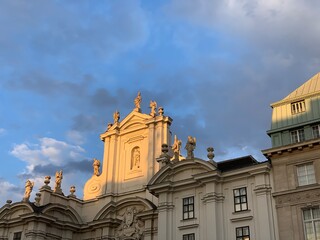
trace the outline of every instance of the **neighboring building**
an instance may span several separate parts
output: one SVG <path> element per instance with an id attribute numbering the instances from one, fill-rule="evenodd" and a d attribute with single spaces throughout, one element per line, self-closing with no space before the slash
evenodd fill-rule
<path id="1" fill-rule="evenodd" d="M 273 195 L 275 199 L 279 226 L 279 234 L 281 240 L 312 240 L 320 240 L 320 234 L 320 159 L 320 73 L 318 73 L 282 100 L 271 105 L 273 109 L 271 129 L 267 132 L 271 139 L 273 147 L 262 152 L 270 161 L 273 169 L 274 185 Z"/>
<path id="2" fill-rule="evenodd" d="M 109 124 L 106 132 L 99 136 L 104 143 L 103 164 L 95 158 L 93 162 L 93 174 L 84 187 L 84 200 L 76 198 L 74 194 L 75 188 L 71 187 L 69 196 L 65 196 L 61 190 L 63 175 L 62 171 L 56 173 L 54 190 L 49 186 L 50 178 L 46 176 L 44 185 L 37 194 L 34 203 L 28 202 L 33 184 L 27 181 L 25 195 L 22 202 L 14 203 L 9 202 L 0 209 L 0 240 L 47 240 L 51 239 L 78 240 L 108 239 L 117 240 L 210 240 L 277 240 L 277 232 L 274 200 L 271 194 L 273 188 L 272 183 L 271 166 L 269 162 L 259 162 L 250 156 L 215 163 L 213 148 L 208 148 L 208 161 L 194 157 L 196 139 L 190 136 L 186 142 L 187 157 L 180 155 L 181 141 L 175 137 L 172 144 L 170 128 L 172 118 L 163 115 L 163 108 L 158 108 L 157 114 L 155 101 L 150 103 L 151 114 L 141 113 L 140 107 L 141 97 L 139 93 L 135 101 L 135 109 L 121 121 L 119 112 L 114 113 L 114 124 Z"/>
<path id="3" fill-rule="evenodd" d="M 216 163 L 211 160 L 207 161 L 195 158 L 183 160 L 175 163 L 169 163 L 161 168 L 159 172 L 153 177 L 149 183 L 148 188 L 150 192 L 159 198 L 158 211 L 158 239 L 165 240 L 191 240 L 198 239 L 205 240 L 209 239 L 216 240 L 224 239 L 245 240 L 272 240 L 276 239 L 276 232 L 274 224 L 274 204 L 271 195 L 271 188 L 270 165 L 266 162 L 260 163 L 250 156 L 240 158 Z M 158 162 L 164 159 L 158 158 Z"/>

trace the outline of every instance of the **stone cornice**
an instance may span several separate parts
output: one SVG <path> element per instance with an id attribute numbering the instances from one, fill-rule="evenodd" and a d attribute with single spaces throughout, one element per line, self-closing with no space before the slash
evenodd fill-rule
<path id="1" fill-rule="evenodd" d="M 292 144 L 284 146 L 272 148 L 264 150 L 262 150 L 263 155 L 270 159 L 276 156 L 279 156 L 286 153 L 291 153 L 303 150 L 307 148 L 311 149 L 312 148 L 317 146 L 320 145 L 320 140 L 318 137 L 317 139 L 313 139 L 308 141 L 301 142 L 303 143 Z"/>

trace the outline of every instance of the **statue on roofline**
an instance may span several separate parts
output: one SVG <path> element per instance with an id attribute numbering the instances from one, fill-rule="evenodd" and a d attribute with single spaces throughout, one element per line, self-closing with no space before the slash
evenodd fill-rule
<path id="1" fill-rule="evenodd" d="M 141 106 L 141 103 L 142 99 L 140 91 L 139 91 L 137 96 L 134 101 L 135 107 L 135 109 L 134 110 L 138 112 L 142 111 L 140 110 Z"/>
<path id="2" fill-rule="evenodd" d="M 187 151 L 187 159 L 192 159 L 194 158 L 194 154 L 193 152 L 196 147 L 196 138 L 191 136 L 188 136 L 188 138 L 185 148 Z"/>
<path id="3" fill-rule="evenodd" d="M 61 169 L 59 173 L 59 171 L 56 171 L 55 178 L 55 185 L 54 192 L 58 193 L 62 193 L 61 187 L 61 183 L 63 178 L 63 172 Z"/>
<path id="4" fill-rule="evenodd" d="M 99 170 L 100 166 L 100 161 L 98 159 L 94 158 L 93 161 L 93 165 L 94 175 L 99 176 L 100 174 Z"/>
<path id="5" fill-rule="evenodd" d="M 175 134 L 174 141 L 174 142 L 172 146 L 172 149 L 174 153 L 174 160 L 177 161 L 179 160 L 180 152 L 181 144 L 182 144 L 181 140 L 177 139 L 177 137 Z"/>
<path id="6" fill-rule="evenodd" d="M 157 116 L 156 115 L 156 111 L 157 105 L 156 101 L 150 101 L 150 105 L 149 106 L 151 109 L 150 115 L 153 117 Z"/>
<path id="7" fill-rule="evenodd" d="M 114 123 L 114 124 L 118 123 L 120 118 L 120 113 L 121 112 L 117 111 L 116 112 L 115 111 L 113 115 Z"/>
<path id="8" fill-rule="evenodd" d="M 30 195 L 32 191 L 34 184 L 34 182 L 32 182 L 29 180 L 27 180 L 25 184 L 25 191 L 23 199 L 23 201 L 28 202 L 30 197 Z"/>

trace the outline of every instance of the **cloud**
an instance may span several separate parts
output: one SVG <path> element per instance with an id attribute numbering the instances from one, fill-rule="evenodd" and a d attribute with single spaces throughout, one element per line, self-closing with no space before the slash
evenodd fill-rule
<path id="1" fill-rule="evenodd" d="M 263 57 L 265 53 L 273 54 L 277 59 L 280 55 L 283 58 L 302 58 L 309 57 L 319 59 L 320 48 L 314 48 L 314 43 L 320 41 L 320 32 L 319 25 L 314 23 L 320 21 L 320 17 L 316 10 L 320 7 L 320 3 L 316 1 L 308 1 L 308 2 L 296 0 L 272 1 L 255 1 L 247 0 L 239 1 L 235 0 L 227 1 L 227 0 L 216 2 L 217 1 L 203 0 L 196 2 L 191 0 L 181 1 L 174 0 L 166 6 L 166 12 L 174 19 L 185 20 L 192 24 L 213 30 L 223 36 L 247 42 L 247 51 L 257 51 L 259 46 L 260 54 Z"/>
<path id="2" fill-rule="evenodd" d="M 90 173 L 92 172 L 92 160 L 86 159 L 82 159 L 84 160 L 77 161 L 73 161 L 65 162 L 63 165 L 59 166 L 53 164 L 41 165 L 36 165 L 33 169 L 33 174 L 36 175 L 42 175 L 42 176 L 50 174 L 53 175 L 57 170 L 62 169 L 65 174 L 77 172 Z"/>
<path id="3" fill-rule="evenodd" d="M 68 132 L 67 130 L 66 136 L 69 141 L 70 142 L 78 145 L 82 145 L 86 140 L 84 136 L 81 132 L 74 130 L 69 130 Z"/>
<path id="4" fill-rule="evenodd" d="M 67 161 L 78 161 L 84 159 L 83 155 L 85 152 L 85 150 L 79 146 L 75 145 L 68 144 L 68 143 L 51 138 L 44 137 L 39 139 L 39 143 L 33 144 L 28 143 L 16 144 L 13 148 L 11 152 L 12 155 L 27 163 L 27 168 L 30 170 L 34 169 L 35 166 L 39 165 L 43 166 L 53 164 L 56 166 L 61 166 Z"/>
<path id="5" fill-rule="evenodd" d="M 68 81 L 64 81 L 53 78 L 53 76 L 49 76 L 40 71 L 31 71 L 16 79 L 12 79 L 7 82 L 5 86 L 12 90 L 22 90 L 29 91 L 33 93 L 36 93 L 40 95 L 50 97 L 59 95 L 64 94 L 62 95 L 67 95 L 71 94 L 73 96 L 83 95 L 86 94 L 86 89 L 92 84 L 93 80 L 91 79 L 85 78 L 80 81 L 75 83 Z"/>
<path id="6" fill-rule="evenodd" d="M 40 138 L 38 143 L 33 144 L 27 143 L 18 144 L 13 147 L 11 154 L 23 161 L 26 162 L 26 168 L 18 174 L 18 178 L 25 182 L 28 178 L 36 183 L 34 189 L 41 188 L 44 184 L 44 176 L 51 175 L 51 187 L 54 188 L 54 177 L 56 171 L 63 170 L 64 177 L 63 186 L 63 190 L 66 195 L 68 195 L 70 185 L 77 185 L 80 198 L 82 194 L 82 188 L 92 172 L 92 160 L 85 157 L 85 150 L 79 146 L 68 143 L 51 138 Z M 82 179 L 75 180 L 79 175 Z M 31 198 L 33 198 L 35 191 L 34 191 Z M 19 191 L 23 194 L 23 189 Z M 8 186 L 15 187 L 10 185 Z"/>
<path id="7" fill-rule="evenodd" d="M 26 2 L 19 0 L 14 2 L 10 1 L 2 1 L 0 4 L 0 10 L 1 22 L 10 22 L 10 25 L 6 24 L 1 25 L 0 29 L 4 37 L 0 37 L 0 49 L 7 53 L 9 48 L 11 52 L 9 61 L 15 64 L 19 64 L 25 60 L 24 55 L 33 56 L 45 58 L 47 62 L 58 64 L 64 67 L 66 62 L 72 63 L 72 61 L 81 62 L 85 59 L 94 56 L 104 60 L 127 50 L 143 42 L 147 35 L 147 23 L 145 13 L 138 2 L 132 1 L 122 4 L 118 1 L 106 2 L 101 2 L 89 5 L 84 1 L 78 1 L 76 5 L 59 1 L 51 2 L 46 2 L 37 0 Z M 30 47 L 28 51 L 22 51 L 26 45 Z M 53 61 L 58 55 L 60 60 Z M 23 57 L 19 61 L 18 56 Z"/>
<path id="8" fill-rule="evenodd" d="M 101 121 L 101 119 L 97 116 L 81 114 L 81 113 L 73 117 L 72 129 L 79 132 L 88 131 L 90 131 L 96 129 L 97 125 L 100 125 Z"/>
<path id="9" fill-rule="evenodd" d="M 9 200 L 16 201 L 21 200 L 23 196 L 23 189 L 9 182 L 2 178 L 0 178 L 0 193 L 1 199 L 5 200 Z M 0 203 L 0 207 L 1 206 L 5 203 L 3 202 L 4 203 Z"/>

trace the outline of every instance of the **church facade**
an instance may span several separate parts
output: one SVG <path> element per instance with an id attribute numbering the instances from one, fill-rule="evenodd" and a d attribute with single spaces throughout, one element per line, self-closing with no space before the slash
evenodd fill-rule
<path id="1" fill-rule="evenodd" d="M 173 120 L 154 101 L 150 102 L 150 113 L 142 113 L 140 106 L 142 100 L 140 92 L 134 101 L 134 108 L 124 119 L 120 120 L 120 112 L 115 112 L 113 116 L 114 121 L 100 137 L 104 145 L 103 160 L 93 159 L 92 177 L 85 183 L 83 200 L 74 196 L 75 188 L 71 186 L 69 196 L 62 193 L 63 171 L 57 172 L 54 181 L 54 188 L 50 187 L 51 176 L 45 176 L 44 184 L 36 195 L 34 203 L 29 198 L 34 184 L 27 180 L 23 201 L 14 203 L 8 201 L 0 210 L 0 240 L 52 240 L 94 240 L 98 239 L 119 240 L 220 240 L 224 239 L 247 240 L 311 239 L 312 234 L 317 234 L 319 201 L 318 184 L 320 175 L 319 170 L 319 137 L 307 137 L 300 142 L 290 143 L 287 136 L 294 138 L 294 130 L 298 135 L 301 127 L 305 130 L 307 136 L 319 125 L 319 89 L 310 87 L 307 95 L 303 93 L 289 97 L 273 106 L 273 114 L 278 114 L 280 108 L 293 108 L 291 104 L 304 99 L 305 103 L 304 108 L 311 118 L 297 116 L 297 120 L 284 122 L 285 116 L 277 117 L 273 115 L 272 128 L 268 133 L 272 140 L 272 148 L 262 151 L 269 160 L 262 163 L 250 156 L 216 162 L 214 158 L 214 149 L 208 146 L 206 159 L 200 159 L 193 155 L 198 140 L 190 135 L 183 145 L 177 136 L 172 136 L 170 129 Z M 187 155 L 181 156 L 181 147 L 185 147 Z M 293 110 L 300 109 L 298 103 Z"/>

